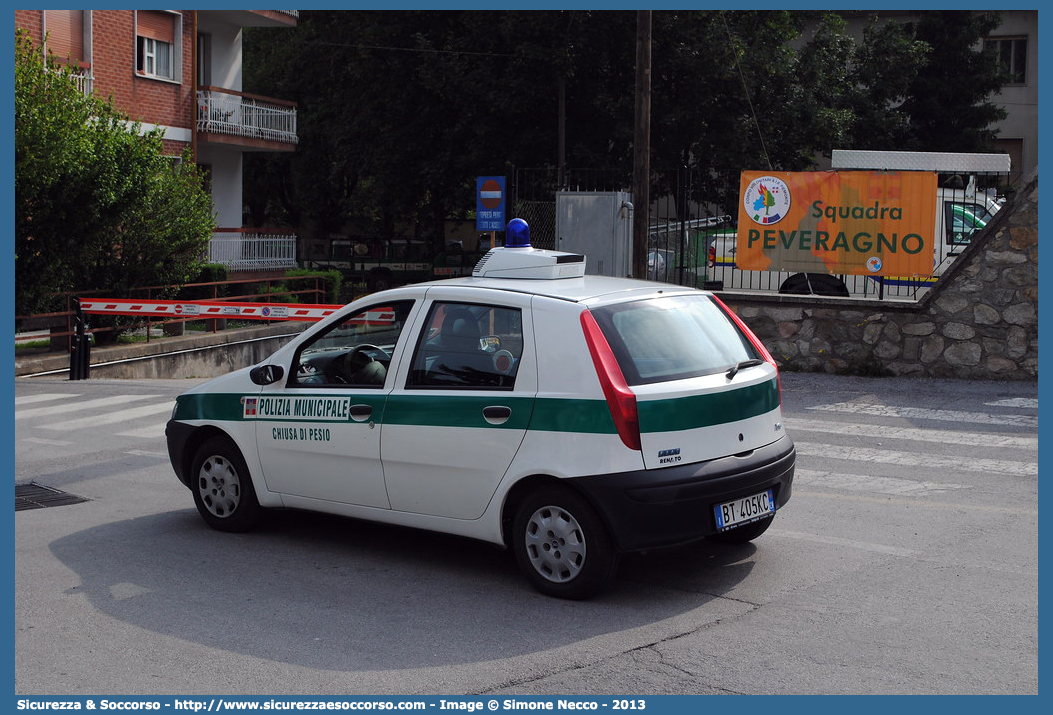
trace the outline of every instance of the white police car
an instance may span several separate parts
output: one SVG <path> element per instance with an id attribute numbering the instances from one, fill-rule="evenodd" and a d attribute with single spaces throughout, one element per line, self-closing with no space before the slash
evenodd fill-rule
<path id="1" fill-rule="evenodd" d="M 543 593 L 566 598 L 588 598 L 611 582 L 621 553 L 709 537 L 740 543 L 761 535 L 790 497 L 796 452 L 782 425 L 779 376 L 774 362 L 756 337 L 713 294 L 666 284 L 586 275 L 584 256 L 530 248 L 527 225 L 516 218 L 509 225 L 506 246 L 487 252 L 469 277 L 411 285 L 365 296 L 309 329 L 260 364 L 205 383 L 179 397 L 166 431 L 171 462 L 208 525 L 227 532 L 248 530 L 269 506 L 307 509 L 466 536 L 510 547 L 527 579 Z"/>

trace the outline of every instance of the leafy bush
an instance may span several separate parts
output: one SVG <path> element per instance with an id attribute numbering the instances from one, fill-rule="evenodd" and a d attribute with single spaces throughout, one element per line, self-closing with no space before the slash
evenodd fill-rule
<path id="1" fill-rule="evenodd" d="M 285 272 L 286 280 L 290 290 L 307 290 L 315 288 L 315 278 L 324 279 L 327 292 L 326 297 L 313 302 L 327 302 L 331 304 L 340 304 L 340 294 L 343 277 L 339 270 L 292 269 Z M 298 278 L 302 280 L 288 280 Z"/>
<path id="2" fill-rule="evenodd" d="M 214 228 L 211 200 L 188 149 L 178 162 L 165 154 L 161 130 L 146 131 L 108 103 L 80 91 L 70 69 L 42 52 L 25 32 L 16 30 L 15 119 L 15 314 L 32 314 L 55 309 L 53 294 L 69 291 L 103 290 L 114 296 L 129 295 L 133 289 L 145 286 L 182 284 L 195 275 Z"/>

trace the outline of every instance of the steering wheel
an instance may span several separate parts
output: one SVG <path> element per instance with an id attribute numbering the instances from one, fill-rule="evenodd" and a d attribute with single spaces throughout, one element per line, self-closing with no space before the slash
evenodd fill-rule
<path id="1" fill-rule="evenodd" d="M 386 366 L 365 351 L 371 351 L 378 353 L 386 360 L 390 360 L 390 356 L 384 349 L 372 344 L 360 344 L 343 356 L 339 361 L 339 369 L 337 377 L 344 382 L 350 384 L 383 384 L 386 374 Z"/>

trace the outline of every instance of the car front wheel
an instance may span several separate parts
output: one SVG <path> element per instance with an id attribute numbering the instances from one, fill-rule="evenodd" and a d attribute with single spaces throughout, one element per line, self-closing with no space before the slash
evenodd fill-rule
<path id="1" fill-rule="evenodd" d="M 595 511 L 581 496 L 566 488 L 553 485 L 534 490 L 518 507 L 514 521 L 513 547 L 520 569 L 535 588 L 546 595 L 577 600 L 589 598 L 603 590 L 612 580 L 618 566 L 618 555 L 606 530 Z"/>
<path id="2" fill-rule="evenodd" d="M 211 527 L 221 531 L 238 532 L 247 531 L 255 525 L 260 515 L 260 507 L 247 468 L 240 452 L 230 440 L 224 437 L 214 437 L 205 441 L 196 452 L 193 464 L 191 487 L 195 504 L 200 514 Z"/>

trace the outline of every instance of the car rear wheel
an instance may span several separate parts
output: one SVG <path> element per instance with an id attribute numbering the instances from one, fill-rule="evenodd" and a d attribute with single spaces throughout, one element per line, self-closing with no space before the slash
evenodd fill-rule
<path id="1" fill-rule="evenodd" d="M 546 595 L 569 599 L 586 599 L 598 593 L 610 583 L 617 569 L 618 555 L 606 530 L 595 511 L 581 496 L 566 488 L 552 485 L 535 490 L 518 507 L 514 521 L 513 547 L 520 569 L 535 588 Z"/>
<path id="2" fill-rule="evenodd" d="M 774 520 L 774 515 L 763 519 L 712 535 L 710 539 L 723 543 L 739 544 L 748 542 L 758 537 L 766 531 Z"/>
<path id="3" fill-rule="evenodd" d="M 257 522 L 261 511 L 248 471 L 239 449 L 226 437 L 214 437 L 207 440 L 198 448 L 193 462 L 191 487 L 195 504 L 200 514 L 211 527 L 221 531 L 240 532 L 251 529 Z"/>

